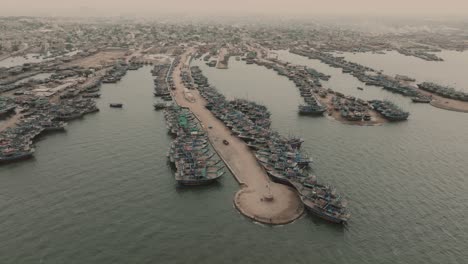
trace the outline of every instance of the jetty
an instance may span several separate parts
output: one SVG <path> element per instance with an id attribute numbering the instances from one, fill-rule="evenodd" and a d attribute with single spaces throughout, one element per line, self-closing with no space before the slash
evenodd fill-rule
<path id="1" fill-rule="evenodd" d="M 234 201 L 235 207 L 245 216 L 255 221 L 270 224 L 284 224 L 289 223 L 300 217 L 304 211 L 304 206 L 294 189 L 288 186 L 272 182 L 265 171 L 259 164 L 254 155 L 245 142 L 233 135 L 229 129 L 206 108 L 206 102 L 196 89 L 192 91 L 193 100 L 187 101 L 184 92 L 185 87 L 181 75 L 181 71 L 189 71 L 189 67 L 186 58 L 195 51 L 189 48 L 182 56 L 178 65 L 174 65 L 173 77 L 175 89 L 170 92 L 178 105 L 188 108 L 200 122 L 205 130 L 211 143 L 214 148 L 241 186 L 241 189 L 235 194 Z M 229 142 L 228 146 L 223 141 Z"/>

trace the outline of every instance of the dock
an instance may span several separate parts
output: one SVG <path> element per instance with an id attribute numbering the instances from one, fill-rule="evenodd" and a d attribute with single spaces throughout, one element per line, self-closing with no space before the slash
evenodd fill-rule
<path id="1" fill-rule="evenodd" d="M 207 109 L 205 108 L 206 102 L 197 90 L 193 90 L 192 94 L 195 100 L 191 102 L 186 100 L 184 93 L 185 87 L 180 76 L 183 69 L 187 70 L 189 66 L 186 63 L 186 58 L 195 51 L 189 48 L 182 56 L 178 65 L 174 65 L 173 79 L 175 84 L 175 90 L 172 91 L 172 95 L 175 100 L 180 106 L 189 108 L 192 112 L 199 120 L 207 133 L 208 137 L 214 148 L 230 170 L 242 188 L 234 195 L 234 205 L 243 215 L 255 221 L 268 224 L 287 224 L 299 218 L 304 213 L 304 207 L 298 195 L 295 190 L 288 186 L 272 182 L 265 171 L 258 163 L 254 155 L 247 145 L 241 140 L 235 136 L 231 135 L 231 131 Z M 229 145 L 223 144 L 223 140 L 227 140 Z"/>

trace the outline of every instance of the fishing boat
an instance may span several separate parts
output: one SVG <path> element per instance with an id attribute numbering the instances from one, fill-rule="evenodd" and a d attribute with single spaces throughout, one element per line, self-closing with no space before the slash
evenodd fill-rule
<path id="1" fill-rule="evenodd" d="M 0 163 L 8 163 L 23 160 L 28 159 L 32 157 L 34 152 L 34 148 L 28 150 L 24 150 L 24 151 L 12 148 L 7 148 L 1 152 L 0 159 Z"/>
<path id="2" fill-rule="evenodd" d="M 113 108 L 122 108 L 123 106 L 123 104 L 121 103 L 110 103 L 110 107 Z"/>
<path id="3" fill-rule="evenodd" d="M 64 131 L 66 126 L 67 126 L 67 123 L 63 122 L 51 121 L 44 121 L 46 122 L 41 122 L 40 124 L 43 129 L 43 132 L 49 132 L 60 131 Z"/>
<path id="4" fill-rule="evenodd" d="M 299 106 L 299 114 L 302 115 L 314 115 L 312 116 L 322 115 L 326 110 L 326 108 L 322 106 L 301 105 L 299 105 Z"/>
<path id="5" fill-rule="evenodd" d="M 211 166 L 195 169 L 191 168 L 181 171 L 175 172 L 175 179 L 178 184 L 191 186 L 204 185 L 210 184 L 216 181 L 224 175 L 223 167 Z"/>
<path id="6" fill-rule="evenodd" d="M 154 109 L 157 110 L 161 110 L 167 107 L 168 106 L 164 103 L 158 103 L 154 104 Z"/>
<path id="7" fill-rule="evenodd" d="M 409 113 L 402 110 L 397 106 L 391 102 L 389 101 L 376 100 L 373 100 L 369 101 L 373 108 L 378 112 L 386 119 L 393 122 L 394 121 L 403 121 L 408 119 L 409 115 Z"/>
<path id="8" fill-rule="evenodd" d="M 345 208 L 341 208 L 334 205 L 330 203 L 325 200 L 307 196 L 301 196 L 301 200 L 308 211 L 321 218 L 330 222 L 335 223 L 341 224 L 345 223 L 349 220 L 350 216 L 349 212 Z"/>
<path id="9" fill-rule="evenodd" d="M 412 102 L 417 103 L 429 103 L 433 100 L 432 99 L 431 97 L 419 96 L 417 97 L 412 97 Z"/>

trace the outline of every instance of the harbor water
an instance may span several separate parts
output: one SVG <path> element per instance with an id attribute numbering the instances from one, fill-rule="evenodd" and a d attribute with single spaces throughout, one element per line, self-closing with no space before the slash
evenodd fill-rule
<path id="1" fill-rule="evenodd" d="M 227 70 L 210 68 L 201 61 L 194 61 L 193 65 L 199 65 L 212 84 L 228 97 L 246 98 L 266 105 L 272 113 L 273 128 L 286 135 L 302 136 L 305 140 L 303 147 L 314 159 L 313 169 L 320 181 L 334 185 L 349 201 L 352 218 L 346 227 L 328 223 L 308 214 L 289 225 L 272 227 L 254 223 L 239 214 L 233 206 L 232 199 L 239 186 L 231 175 L 226 174 L 218 184 L 197 188 L 181 188 L 176 185 L 166 157 L 171 138 L 167 133 L 162 112 L 153 111 L 153 83 L 149 67 L 130 72 L 117 84 L 103 84 L 98 105 L 101 111 L 70 123 L 67 132 L 45 136 L 38 142 L 34 159 L 0 167 L 0 263 L 282 263 L 464 263 L 468 257 L 466 246 L 468 242 L 468 182 L 466 178 L 468 169 L 468 118 L 467 114 L 447 111 L 421 104 L 412 104 L 409 99 L 389 93 L 377 87 L 367 87 L 362 91 L 355 88 L 362 85 L 351 76 L 312 60 L 282 51 L 279 58 L 300 64 L 306 64 L 333 77 L 323 86 L 367 99 L 390 99 L 412 113 L 408 121 L 372 127 L 349 126 L 324 117 L 302 117 L 297 115 L 297 105 L 302 102 L 298 92 L 291 81 L 266 68 L 231 59 Z M 125 104 L 122 109 L 108 108 L 113 101 Z"/>

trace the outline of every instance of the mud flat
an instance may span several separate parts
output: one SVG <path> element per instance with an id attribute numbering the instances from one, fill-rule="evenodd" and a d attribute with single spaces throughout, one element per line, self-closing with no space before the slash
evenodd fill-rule
<path id="1" fill-rule="evenodd" d="M 241 186 L 241 189 L 235 194 L 234 201 L 235 207 L 245 216 L 255 221 L 270 224 L 286 224 L 291 222 L 300 217 L 304 211 L 304 207 L 297 193 L 290 187 L 272 182 L 264 170 L 258 163 L 255 157 L 246 144 L 241 140 L 235 136 L 231 135 L 231 131 L 207 109 L 205 108 L 206 102 L 200 95 L 197 90 L 193 90 L 193 102 L 187 101 L 184 96 L 184 86 L 182 81 L 180 75 L 182 69 L 187 70 L 189 65 L 185 64 L 188 54 L 194 51 L 190 50 L 183 54 L 179 64 L 174 70 L 173 77 L 176 89 L 172 91 L 172 95 L 178 104 L 183 107 L 188 107 L 200 121 L 203 127 L 206 131 L 209 139 L 216 151 L 223 160 Z M 223 140 L 227 140 L 229 145 L 223 144 Z"/>

